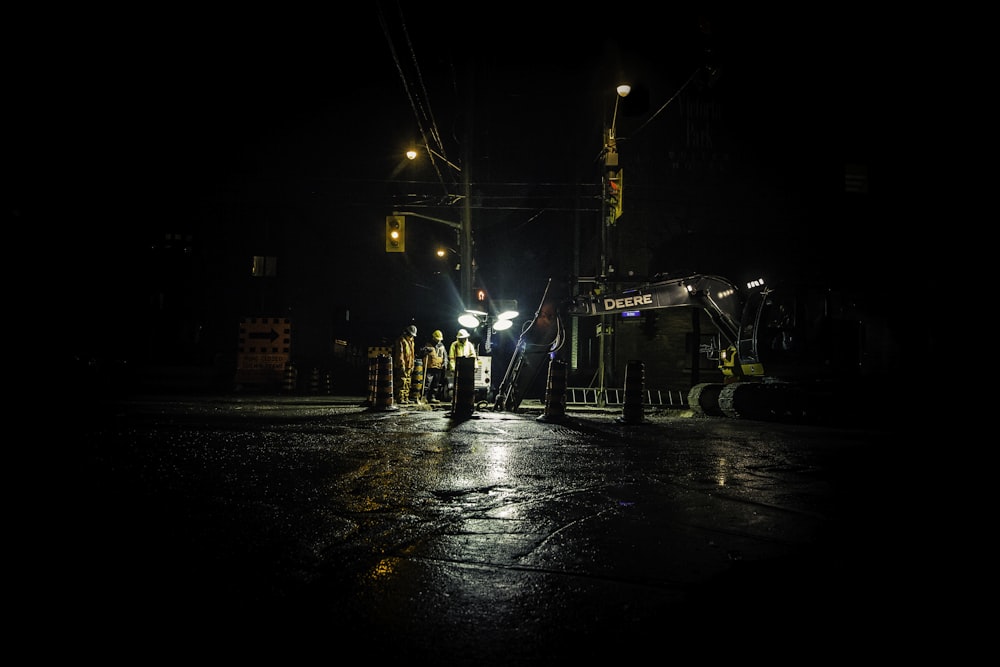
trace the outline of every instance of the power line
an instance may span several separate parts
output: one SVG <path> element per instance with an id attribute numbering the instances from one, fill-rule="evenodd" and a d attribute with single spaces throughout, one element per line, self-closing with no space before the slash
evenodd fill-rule
<path id="1" fill-rule="evenodd" d="M 701 70 L 703 66 L 699 66 L 682 86 L 655 112 L 634 132 L 631 134 L 634 136 L 638 134 L 668 106 L 673 101 L 679 96 Z M 629 139 L 625 137 L 621 137 L 617 140 L 622 141 Z"/>
<path id="2" fill-rule="evenodd" d="M 435 170 L 439 182 L 447 194 L 450 189 L 434 155 L 435 150 L 445 161 L 449 162 L 437 122 L 432 111 L 429 93 L 425 84 L 420 65 L 408 31 L 402 9 L 397 2 L 396 4 L 403 36 L 417 81 L 417 85 L 411 85 L 394 44 L 390 29 L 383 15 L 381 7 L 378 8 L 380 22 L 405 93 L 413 112 L 418 131 L 429 158 Z M 431 149 L 431 141 L 436 149 Z"/>

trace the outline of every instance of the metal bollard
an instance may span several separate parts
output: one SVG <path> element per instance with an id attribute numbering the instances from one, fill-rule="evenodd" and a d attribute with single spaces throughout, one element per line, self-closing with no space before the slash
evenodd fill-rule
<path id="1" fill-rule="evenodd" d="M 451 417 L 467 417 L 471 416 L 475 408 L 475 359 L 471 357 L 456 359 L 456 366 Z"/>
<path id="2" fill-rule="evenodd" d="M 368 397 L 367 404 L 370 406 L 374 406 L 376 401 L 376 393 L 378 370 L 378 361 L 377 357 L 368 357 Z"/>
<path id="3" fill-rule="evenodd" d="M 642 402 L 644 390 L 644 365 L 642 361 L 630 360 L 626 367 L 623 412 L 618 421 L 634 424 L 643 422 L 643 407 Z"/>
<path id="4" fill-rule="evenodd" d="M 282 388 L 284 392 L 289 394 L 294 393 L 297 382 L 297 369 L 290 363 L 286 365 L 284 375 Z"/>
<path id="5" fill-rule="evenodd" d="M 567 366 L 565 362 L 553 359 L 549 364 L 544 413 L 535 421 L 556 422 L 565 420 L 567 385 Z"/>

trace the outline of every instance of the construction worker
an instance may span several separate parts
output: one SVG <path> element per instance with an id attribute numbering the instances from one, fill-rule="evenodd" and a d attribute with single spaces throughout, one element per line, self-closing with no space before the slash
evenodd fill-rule
<path id="1" fill-rule="evenodd" d="M 403 405 L 410 404 L 411 375 L 413 370 L 415 358 L 415 338 L 417 334 L 417 328 L 413 325 L 408 325 L 394 342 L 392 350 L 394 396 L 396 403 Z"/>
<path id="2" fill-rule="evenodd" d="M 443 333 L 439 330 L 435 330 L 432 334 L 432 340 L 425 345 L 420 351 L 424 359 L 425 379 L 425 389 L 428 403 L 436 404 L 444 400 L 446 383 L 445 374 L 445 365 L 447 357 L 447 351 L 443 343 Z"/>
<path id="3" fill-rule="evenodd" d="M 453 374 L 456 369 L 456 358 L 470 357 L 474 358 L 477 356 L 475 347 L 469 340 L 469 333 L 464 329 L 459 329 L 456 335 L 456 339 L 451 345 L 449 349 L 449 372 Z"/>

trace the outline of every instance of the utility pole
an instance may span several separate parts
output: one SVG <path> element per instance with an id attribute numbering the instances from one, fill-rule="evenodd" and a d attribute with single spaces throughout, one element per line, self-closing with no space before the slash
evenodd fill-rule
<path id="1" fill-rule="evenodd" d="M 474 84 L 474 69 L 471 60 L 468 65 L 466 120 L 465 137 L 463 148 L 462 168 L 463 188 L 463 207 L 460 249 L 461 255 L 461 296 L 464 308 L 470 308 L 472 304 L 473 275 L 474 269 L 472 238 L 470 170 L 472 149 L 471 145 L 473 136 Z"/>
<path id="2" fill-rule="evenodd" d="M 600 250 L 600 262 L 597 286 L 602 291 L 609 289 L 612 270 L 608 261 L 608 250 L 610 229 L 615 223 L 620 214 L 621 192 L 621 175 L 616 139 L 616 124 L 619 101 L 630 93 L 630 85 L 623 84 L 618 86 L 610 129 L 605 130 L 603 141 L 602 190 Z M 597 402 L 600 407 L 606 407 L 607 374 L 613 371 L 613 364 L 606 362 L 611 352 L 611 337 L 613 333 L 613 320 L 603 313 L 600 317 L 598 337 L 598 391 Z"/>
<path id="3" fill-rule="evenodd" d="M 469 167 L 469 161 L 467 157 L 463 161 L 463 204 L 460 247 L 461 261 L 461 273 L 460 278 L 463 307 L 467 308 L 471 306 L 474 267 L 473 262 L 471 220 L 471 205 Z M 468 155 L 468 146 L 464 150 Z"/>
<path id="4" fill-rule="evenodd" d="M 613 129 L 606 132 L 604 146 L 604 160 L 602 172 L 602 190 L 599 274 L 597 280 L 597 287 L 602 292 L 608 289 L 608 270 L 609 216 L 613 216 L 614 212 L 611 208 L 608 195 L 609 181 L 612 171 L 618 169 L 618 157 Z M 599 318 L 598 343 L 598 387 L 597 402 L 599 407 L 606 407 L 606 396 L 608 365 L 606 361 L 609 349 L 610 323 L 608 315 L 602 313 Z"/>

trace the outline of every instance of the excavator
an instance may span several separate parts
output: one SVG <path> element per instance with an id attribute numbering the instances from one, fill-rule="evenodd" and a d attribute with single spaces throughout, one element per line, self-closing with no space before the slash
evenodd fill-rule
<path id="1" fill-rule="evenodd" d="M 727 278 L 696 273 L 649 282 L 615 293 L 595 292 L 563 299 L 551 296 L 551 278 L 533 320 L 525 325 L 495 397 L 494 410 L 516 412 L 539 371 L 558 356 L 566 341 L 565 318 L 608 315 L 631 311 L 677 308 L 699 308 L 706 313 L 718 332 L 714 342 L 698 350 L 717 363 L 719 381 L 697 383 L 688 390 L 688 406 L 694 413 L 735 418 L 769 420 L 824 420 L 855 409 L 867 380 L 883 373 L 884 359 L 872 349 L 882 349 L 887 334 L 878 319 L 866 315 L 848 296 L 822 287 L 772 287 L 763 279 L 748 281 L 742 288 Z"/>

